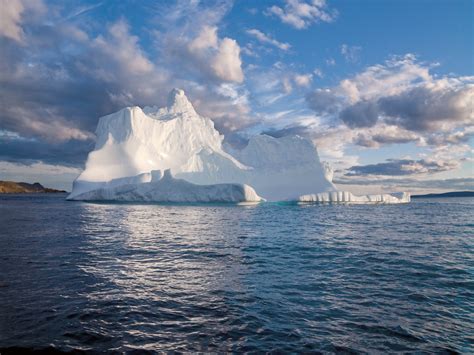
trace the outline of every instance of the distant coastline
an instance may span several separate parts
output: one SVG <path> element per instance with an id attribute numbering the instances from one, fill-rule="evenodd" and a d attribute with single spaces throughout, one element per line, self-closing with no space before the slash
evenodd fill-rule
<path id="1" fill-rule="evenodd" d="M 474 197 L 474 191 L 453 191 L 455 192 L 437 193 L 418 195 L 412 195 L 411 198 L 436 198 L 457 197 Z"/>
<path id="2" fill-rule="evenodd" d="M 22 182 L 4 181 L 0 181 L 0 194 L 6 194 L 29 193 L 65 193 L 68 191 L 54 189 L 45 187 L 37 182 L 33 183 L 33 184 Z"/>

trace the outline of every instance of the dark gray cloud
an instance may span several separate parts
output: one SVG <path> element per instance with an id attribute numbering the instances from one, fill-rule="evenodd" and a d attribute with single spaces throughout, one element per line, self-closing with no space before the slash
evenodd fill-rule
<path id="1" fill-rule="evenodd" d="M 33 164 L 31 163 L 42 162 L 54 165 L 62 165 L 72 167 L 83 167 L 87 156 L 88 152 L 93 149 L 94 143 L 91 141 L 85 141 L 69 140 L 65 142 L 54 143 L 37 140 L 32 140 L 16 139 L 0 137 L 0 161 L 6 161 L 14 163 Z"/>
<path id="2" fill-rule="evenodd" d="M 316 113 L 321 114 L 330 114 L 338 112 L 342 106 L 342 102 L 341 98 L 336 96 L 333 92 L 328 89 L 318 89 L 314 91 L 309 93 L 308 93 L 306 97 L 306 101 L 311 109 L 313 109 Z"/>
<path id="3" fill-rule="evenodd" d="M 345 175 L 350 176 L 382 175 L 385 176 L 397 176 L 414 175 L 424 173 L 436 173 L 455 169 L 460 166 L 458 161 L 427 160 L 421 159 L 422 160 L 399 159 L 390 159 L 383 163 L 355 166 L 350 167 Z"/>
<path id="4" fill-rule="evenodd" d="M 354 128 L 373 127 L 377 122 L 380 113 L 376 102 L 370 101 L 361 101 L 342 110 L 339 115 L 340 119 L 350 128 Z"/>
<path id="5" fill-rule="evenodd" d="M 279 129 L 270 129 L 263 132 L 262 133 L 273 137 L 278 138 L 291 135 L 297 135 L 305 137 L 312 135 L 312 131 L 309 127 L 300 125 L 292 125 L 294 126 L 290 126 Z"/>
<path id="6" fill-rule="evenodd" d="M 450 123 L 466 122 L 472 118 L 474 93 L 474 88 L 466 85 L 462 87 L 447 87 L 442 89 L 432 88 L 425 86 L 416 87 L 396 95 L 382 97 L 377 101 L 380 113 L 387 116 L 387 122 L 401 126 L 412 131 L 429 132 L 436 131 L 439 127 L 439 123 L 443 122 Z"/>
<path id="7" fill-rule="evenodd" d="M 402 144 L 419 141 L 419 138 L 408 135 L 409 136 L 401 136 L 403 135 L 398 136 L 390 135 L 382 133 L 377 133 L 379 134 L 374 134 L 369 136 L 360 134 L 354 139 L 353 143 L 359 146 L 370 148 L 375 148 L 381 145 L 398 144 Z"/>

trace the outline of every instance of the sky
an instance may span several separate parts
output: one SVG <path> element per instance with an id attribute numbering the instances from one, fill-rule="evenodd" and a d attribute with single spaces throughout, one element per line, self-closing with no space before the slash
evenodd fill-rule
<path id="1" fill-rule="evenodd" d="M 340 188 L 357 193 L 376 193 L 382 191 L 430 192 L 474 189 L 473 146 L 474 124 L 473 103 L 474 99 L 473 2 L 469 0 L 261 0 L 113 1 L 0 0 L 0 180 L 39 182 L 47 186 L 70 190 L 72 182 L 81 171 L 88 153 L 94 146 L 94 131 L 99 117 L 132 105 L 165 105 L 167 94 L 174 87 L 182 88 L 199 113 L 212 119 L 227 143 L 235 148 L 245 146 L 249 136 L 263 133 L 278 137 L 296 133 L 314 140 L 321 158 L 335 169 L 335 181 Z"/>

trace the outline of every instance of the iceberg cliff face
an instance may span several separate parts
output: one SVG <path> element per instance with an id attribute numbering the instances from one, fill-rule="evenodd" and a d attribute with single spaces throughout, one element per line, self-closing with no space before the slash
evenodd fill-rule
<path id="1" fill-rule="evenodd" d="M 70 199 L 114 199 L 149 200 L 148 196 L 154 195 L 155 200 L 173 201 L 169 194 L 165 197 L 165 187 L 156 183 L 152 176 L 157 171 L 170 170 L 177 179 L 183 179 L 191 185 L 184 187 L 183 182 L 171 184 L 170 190 L 177 196 L 179 185 L 196 198 L 201 192 L 194 194 L 190 192 L 199 185 L 231 184 L 226 188 L 234 191 L 236 185 L 244 188 L 243 196 L 252 200 L 261 199 L 255 192 L 270 201 L 289 200 L 299 200 L 301 196 L 307 196 L 319 193 L 338 191 L 332 183 L 332 171 L 327 165 L 323 166 L 319 160 L 316 148 L 312 142 L 299 136 L 291 136 L 278 138 L 262 135 L 252 137 L 246 147 L 230 154 L 224 150 L 222 143 L 224 138 L 214 127 L 214 123 L 210 119 L 198 115 L 182 90 L 174 89 L 169 95 L 167 107 L 162 108 L 152 107 L 129 107 L 107 116 L 100 118 L 96 131 L 97 139 L 95 149 L 89 154 L 84 170 L 74 183 Z M 134 185 L 141 186 L 132 192 L 129 187 Z M 180 197 L 174 202 L 179 202 L 184 200 Z M 249 192 L 250 185 L 256 190 Z M 155 195 L 150 189 L 157 189 Z M 235 202 L 233 196 L 229 201 Z"/>

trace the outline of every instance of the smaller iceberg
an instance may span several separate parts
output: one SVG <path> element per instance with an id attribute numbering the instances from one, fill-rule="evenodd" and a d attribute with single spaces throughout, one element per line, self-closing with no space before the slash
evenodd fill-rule
<path id="1" fill-rule="evenodd" d="M 301 195 L 296 201 L 300 203 L 329 203 L 372 204 L 389 204 L 410 203 L 410 194 L 405 192 L 393 193 L 385 194 L 363 195 L 358 196 L 346 191 L 337 191 L 333 192 L 326 192 L 314 194 Z"/>
<path id="2" fill-rule="evenodd" d="M 155 170 L 148 173 L 143 173 L 131 178 L 125 178 L 115 179 L 110 181 L 102 187 L 79 194 L 69 196 L 68 200 L 97 201 L 130 201 L 151 202 L 174 203 L 257 203 L 265 200 L 256 194 L 254 189 L 246 184 L 230 183 L 203 185 L 194 184 L 182 179 L 177 179 L 172 176 L 170 169 L 166 169 L 163 174 L 160 170 Z"/>

